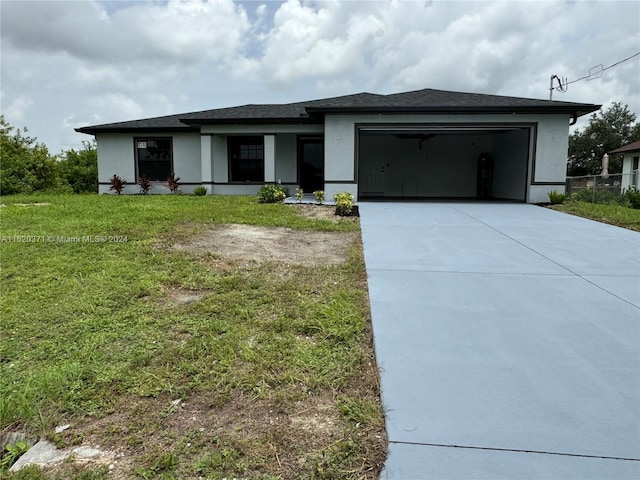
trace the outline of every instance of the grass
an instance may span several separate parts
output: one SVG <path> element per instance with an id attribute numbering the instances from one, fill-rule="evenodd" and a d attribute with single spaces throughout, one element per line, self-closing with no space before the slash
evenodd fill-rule
<path id="1" fill-rule="evenodd" d="M 613 204 L 604 204 L 590 203 L 579 201 L 570 201 L 559 205 L 551 205 L 549 208 L 571 214 L 632 230 L 640 231 L 640 210 Z"/>
<path id="2" fill-rule="evenodd" d="M 122 452 L 116 470 L 67 463 L 44 472 L 34 467 L 5 477 L 10 479 L 193 478 L 245 478 L 268 479 L 319 478 L 376 478 L 385 456 L 384 420 L 370 330 L 365 271 L 359 242 L 351 246 L 349 258 L 344 264 L 310 267 L 228 260 L 213 255 L 192 255 L 160 247 L 164 244 L 187 238 L 219 223 L 238 223 L 319 231 L 358 231 L 356 221 L 312 220 L 299 215 L 289 206 L 278 204 L 260 205 L 251 197 L 137 196 L 52 196 L 2 197 L 0 244 L 1 329 L 0 350 L 0 424 L 2 431 L 26 430 L 49 438 L 61 447 L 84 444 Z M 171 301 L 172 292 L 196 292 L 198 301 L 183 303 Z M 69 423 L 72 427 L 61 433 L 54 433 L 54 426 Z M 46 206 L 16 206 L 33 202 L 51 203 Z"/>

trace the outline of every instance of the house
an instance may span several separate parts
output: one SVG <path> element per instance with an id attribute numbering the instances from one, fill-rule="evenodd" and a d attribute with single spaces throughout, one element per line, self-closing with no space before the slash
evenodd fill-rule
<path id="1" fill-rule="evenodd" d="M 166 178 L 172 173 L 181 178 L 181 190 L 186 193 L 201 185 L 207 187 L 209 194 L 254 194 L 264 183 L 277 182 L 309 192 L 324 189 L 328 199 L 337 192 L 350 191 L 357 199 L 378 198 L 424 198 L 501 199 L 532 203 L 548 201 L 547 191 L 564 189 L 569 125 L 579 117 L 600 109 L 599 105 L 425 89 L 388 95 L 365 93 L 287 104 L 256 104 L 84 127 L 75 130 L 96 136 L 98 148 L 99 192 L 109 192 L 109 179 L 115 174 L 130 182 L 125 193 L 138 193 L 135 180 L 144 174 L 153 181 L 152 193 L 166 192 Z"/>
<path id="2" fill-rule="evenodd" d="M 639 170 L 640 154 L 640 140 L 626 145 L 609 152 L 609 155 L 623 154 L 622 178 L 621 183 L 621 187 L 623 190 L 632 186 L 640 189 L 640 174 Z"/>

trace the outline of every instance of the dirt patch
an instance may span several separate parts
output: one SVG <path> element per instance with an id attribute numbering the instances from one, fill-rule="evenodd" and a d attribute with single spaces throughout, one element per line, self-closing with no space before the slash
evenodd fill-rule
<path id="1" fill-rule="evenodd" d="M 207 291 L 193 290 L 189 290 L 178 288 L 172 288 L 167 291 L 167 297 L 170 302 L 176 305 L 184 305 L 198 302 L 205 298 L 207 294 Z"/>
<path id="2" fill-rule="evenodd" d="M 218 226 L 200 233 L 172 246 L 174 250 L 197 254 L 210 254 L 238 260 L 251 260 L 259 262 L 272 261 L 293 265 L 311 266 L 343 263 L 347 258 L 349 247 L 357 238 L 357 232 L 329 232 L 298 230 L 286 228 L 274 228 L 229 224 Z"/>
<path id="3" fill-rule="evenodd" d="M 295 204 L 291 205 L 299 215 L 316 220 L 329 220 L 333 222 L 345 221 L 349 219 L 335 215 L 335 207 L 326 205 L 304 204 Z"/>

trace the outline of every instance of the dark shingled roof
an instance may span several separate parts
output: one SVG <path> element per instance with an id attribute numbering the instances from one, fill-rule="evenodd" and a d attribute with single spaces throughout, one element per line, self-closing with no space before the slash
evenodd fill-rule
<path id="1" fill-rule="evenodd" d="M 640 152 L 640 140 L 639 140 L 618 148 L 608 153 L 612 154 L 615 154 L 631 152 Z"/>
<path id="2" fill-rule="evenodd" d="M 564 113 L 579 116 L 598 110 L 600 105 L 534 99 L 514 97 L 425 89 L 415 91 L 385 95 L 365 93 L 302 102 L 283 104 L 253 104 L 137 120 L 77 128 L 76 131 L 83 133 L 151 131 L 157 130 L 168 131 L 184 131 L 197 130 L 201 124 L 233 124 L 246 123 L 255 124 L 278 123 L 321 123 L 323 114 L 371 113 L 551 113 Z"/>

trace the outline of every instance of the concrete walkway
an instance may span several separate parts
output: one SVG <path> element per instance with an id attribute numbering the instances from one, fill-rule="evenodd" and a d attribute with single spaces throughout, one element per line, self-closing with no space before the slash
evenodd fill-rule
<path id="1" fill-rule="evenodd" d="M 531 205 L 499 203 L 363 203 L 359 204 L 371 304 L 376 353 L 381 374 L 383 400 L 387 409 L 387 431 L 391 447 L 382 479 L 640 479 L 640 234 Z"/>

